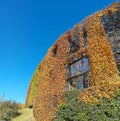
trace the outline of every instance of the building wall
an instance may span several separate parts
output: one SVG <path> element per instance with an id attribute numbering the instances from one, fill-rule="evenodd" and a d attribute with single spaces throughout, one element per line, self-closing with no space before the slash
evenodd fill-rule
<path id="1" fill-rule="evenodd" d="M 115 12 L 117 8 L 120 4 L 116 3 L 114 3 L 109 7 L 85 19 L 82 23 L 75 25 L 72 29 L 61 36 L 56 42 L 49 50 L 46 56 L 42 62 L 41 61 L 40 77 L 39 81 L 37 94 L 34 105 L 34 113 L 36 120 L 37 121 L 52 121 L 55 116 L 56 112 L 58 108 L 64 101 L 62 97 L 62 96 L 66 90 L 66 76 L 67 74 L 65 65 L 70 63 L 75 60 L 81 58 L 86 52 L 89 60 L 89 76 L 90 86 L 98 86 L 108 82 L 112 79 L 116 77 L 118 77 L 118 72 L 110 44 L 106 35 L 103 25 L 101 21 L 101 17 L 104 15 L 107 15 Z M 76 29 L 80 42 L 80 49 L 75 52 L 71 54 L 70 51 L 70 38 L 74 39 L 76 33 Z M 83 27 L 86 27 L 87 33 L 87 47 L 85 44 L 85 39 L 84 34 Z"/>

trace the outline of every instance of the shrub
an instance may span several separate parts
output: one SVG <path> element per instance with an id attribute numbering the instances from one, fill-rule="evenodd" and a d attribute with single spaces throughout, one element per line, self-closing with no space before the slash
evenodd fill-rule
<path id="1" fill-rule="evenodd" d="M 66 102 L 70 102 L 70 101 L 75 99 L 78 95 L 81 91 L 82 93 L 82 90 L 73 90 L 65 92 L 64 96 L 63 96 Z"/>
<path id="2" fill-rule="evenodd" d="M 53 120 L 56 121 L 120 121 L 120 91 L 118 91 L 115 96 L 111 99 L 105 99 L 107 98 L 101 99 L 101 103 L 96 105 L 91 105 L 93 104 L 83 102 L 74 97 L 74 98 L 69 101 L 68 101 L 63 105 L 60 107 L 57 113 L 57 117 Z M 72 91 L 71 94 L 67 94 L 72 96 L 74 93 L 74 91 L 72 95 Z"/>
<path id="3" fill-rule="evenodd" d="M 19 114 L 18 111 L 19 107 L 17 103 L 13 101 L 7 100 L 9 101 L 4 101 L 0 100 L 0 121 L 11 121 L 11 119 Z"/>

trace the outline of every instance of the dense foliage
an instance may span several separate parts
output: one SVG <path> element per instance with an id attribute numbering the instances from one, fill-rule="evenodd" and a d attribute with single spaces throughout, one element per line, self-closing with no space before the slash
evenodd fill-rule
<path id="1" fill-rule="evenodd" d="M 53 120 L 56 121 L 120 121 L 120 91 L 117 91 L 116 95 L 113 98 L 109 99 L 103 98 L 105 99 L 101 99 L 101 103 L 96 105 L 91 105 L 93 104 L 83 102 L 79 100 L 76 97 L 72 96 L 76 93 L 74 91 L 70 93 L 68 91 L 68 96 L 66 92 L 65 97 L 65 98 L 69 98 L 70 100 L 66 100 L 66 103 L 60 107 L 58 112 L 57 113 L 57 118 Z M 74 97 L 72 98 L 70 99 L 70 97 Z"/>
<path id="2" fill-rule="evenodd" d="M 34 100 L 36 96 L 38 84 L 40 76 L 40 63 L 35 71 L 31 81 L 30 84 L 27 96 L 26 105 L 26 107 L 30 107 L 30 109 L 33 105 Z"/>
<path id="3" fill-rule="evenodd" d="M 70 117 L 74 118 L 74 111 L 71 111 L 73 109 L 75 110 L 76 110 L 75 105 L 77 108 L 82 102 L 79 101 L 84 101 L 83 105 L 86 105 L 86 103 L 90 103 L 91 105 L 98 105 L 99 103 L 99 98 L 106 98 L 110 99 L 114 95 L 114 91 L 120 86 L 119 81 L 120 83 L 120 78 L 118 75 L 118 73 L 113 55 L 110 44 L 109 45 L 108 39 L 101 21 L 101 17 L 109 15 L 114 14 L 114 13 L 120 5 L 119 3 L 113 3 L 111 6 L 94 14 L 94 15 L 88 17 L 82 22 L 77 24 L 70 30 L 62 35 L 49 50 L 47 54 L 41 63 L 39 82 L 37 90 L 37 96 L 34 96 L 35 92 L 33 87 L 34 81 L 31 81 L 30 87 L 28 93 L 27 104 L 30 108 L 31 107 L 33 103 L 33 99 L 35 98 L 34 105 L 34 114 L 37 121 L 52 121 L 55 117 L 56 112 L 60 104 L 61 106 L 64 102 L 62 96 L 66 89 L 66 78 L 67 74 L 65 65 L 71 63 L 69 62 L 73 60 L 75 61 L 82 57 L 86 52 L 88 55 L 89 62 L 89 66 L 90 86 L 92 88 L 86 89 L 80 94 L 79 94 L 75 100 L 71 100 L 70 105 L 68 108 L 65 108 L 66 110 L 64 111 L 70 110 L 71 115 L 73 116 Z M 78 38 L 80 41 L 80 48 L 74 53 L 70 55 L 69 54 L 71 44 L 70 43 L 70 39 L 71 37 L 73 42 L 75 42 Z M 86 26 L 87 38 L 84 35 L 83 26 Z M 81 114 L 78 117 L 82 116 L 87 115 L 92 113 L 87 112 L 89 113 Z M 88 45 L 86 49 L 85 47 L 85 42 L 87 39 Z M 68 121 L 70 120 L 69 118 L 65 119 L 66 118 L 60 119 L 62 121 L 66 120 Z M 91 108 L 90 109 L 91 112 L 94 112 L 95 109 Z M 79 109 L 81 109 L 83 113 L 82 109 L 78 107 L 78 112 L 80 112 Z M 70 109 L 72 105 L 74 105 L 72 109 Z M 113 35 L 113 38 L 116 38 L 116 36 Z M 79 105 L 75 103 L 80 103 Z M 72 104 L 74 102 L 75 104 L 76 105 Z M 65 113 L 68 114 L 69 112 Z M 71 120 L 74 121 L 72 118 Z"/>
<path id="4" fill-rule="evenodd" d="M 0 121 L 11 121 L 12 118 L 17 116 L 18 115 L 19 115 L 18 111 L 19 107 L 17 103 L 13 101 L 7 100 L 9 101 L 4 101 L 0 100 Z"/>

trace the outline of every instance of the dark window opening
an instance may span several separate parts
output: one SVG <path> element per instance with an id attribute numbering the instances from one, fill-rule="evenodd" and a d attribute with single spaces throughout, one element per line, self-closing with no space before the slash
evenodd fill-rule
<path id="1" fill-rule="evenodd" d="M 78 50 L 80 49 L 80 45 L 79 34 L 77 33 L 75 33 L 73 37 L 69 36 L 68 35 L 69 46 L 70 44 L 69 49 L 69 54 L 73 54 L 74 53 Z"/>
<path id="2" fill-rule="evenodd" d="M 89 87 L 89 71 L 88 62 L 88 58 L 83 58 L 79 60 L 75 62 L 74 62 L 66 67 L 67 71 L 67 82 L 66 86 L 67 90 L 80 89 L 86 88 Z"/>
<path id="3" fill-rule="evenodd" d="M 82 46 L 86 48 L 87 46 L 87 31 L 85 26 L 83 26 L 82 29 L 83 30 L 83 34 L 84 46 Z"/>
<path id="4" fill-rule="evenodd" d="M 106 15 L 108 16 L 103 16 L 101 17 L 101 21 L 103 25 L 104 29 L 106 33 L 110 44 L 113 52 L 117 67 L 118 67 L 118 71 L 120 72 L 120 10 L 117 10 L 114 14 Z"/>
<path id="5" fill-rule="evenodd" d="M 119 72 L 119 77 L 120 75 L 120 63 L 117 63 L 117 65 Z"/>
<path id="6" fill-rule="evenodd" d="M 55 57 L 57 53 L 58 48 L 58 44 L 57 46 L 56 44 L 52 51 L 53 57 Z"/>

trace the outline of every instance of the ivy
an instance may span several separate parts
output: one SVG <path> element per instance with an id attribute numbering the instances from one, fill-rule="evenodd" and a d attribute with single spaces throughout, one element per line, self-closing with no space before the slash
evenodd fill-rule
<path id="1" fill-rule="evenodd" d="M 119 114 L 120 110 L 120 90 L 116 92 L 115 96 L 111 99 L 107 99 L 105 98 L 101 99 L 101 103 L 96 105 L 93 105 L 89 103 L 86 103 L 77 99 L 78 98 L 73 97 L 73 100 L 68 101 L 60 107 L 57 113 L 57 117 L 53 120 L 56 121 L 120 121 L 120 112 Z M 71 95 L 74 95 L 75 91 L 71 92 Z"/>

